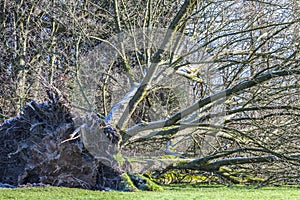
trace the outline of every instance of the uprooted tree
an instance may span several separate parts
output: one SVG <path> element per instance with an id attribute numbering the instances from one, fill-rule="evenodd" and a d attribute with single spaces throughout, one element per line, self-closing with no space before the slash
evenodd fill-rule
<path id="1" fill-rule="evenodd" d="M 101 183 L 101 165 L 108 167 L 119 181 L 119 175 L 127 171 L 144 172 L 149 169 L 157 179 L 170 171 L 178 173 L 188 173 L 198 175 L 208 173 L 230 182 L 246 182 L 250 180 L 261 183 L 278 182 L 299 183 L 300 172 L 299 97 L 299 21 L 299 1 L 198 1 L 194 0 L 176 1 L 126 1 L 115 0 L 96 2 L 91 1 L 61 2 L 31 1 L 18 4 L 11 2 L 1 5 L 6 15 L 0 18 L 3 29 L 2 59 L 0 79 L 2 83 L 1 111 L 3 118 L 10 114 L 15 114 L 14 109 L 23 109 L 30 113 L 34 102 L 24 106 L 30 99 L 46 100 L 39 92 L 45 87 L 50 87 L 65 94 L 70 103 L 70 113 L 54 115 L 53 122 L 42 113 L 50 110 L 36 112 L 37 118 L 25 126 L 30 133 L 28 137 L 17 131 L 19 124 L 11 126 L 4 122 L 1 131 L 11 138 L 7 144 L 3 141 L 4 146 L 15 145 L 13 138 L 26 138 L 30 144 L 19 141 L 17 149 L 6 150 L 1 159 L 2 164 L 11 162 L 10 157 L 32 145 L 36 147 L 41 142 L 50 148 L 62 155 L 57 161 L 51 181 L 45 183 L 55 184 L 63 180 L 94 186 Z M 29 176 L 27 172 L 33 164 L 17 161 L 27 170 L 18 175 L 20 182 L 41 182 L 48 178 L 40 161 L 48 156 L 44 150 L 39 154 L 33 149 L 26 154 L 37 167 Z M 84 172 L 79 172 L 77 167 L 67 167 L 69 162 L 79 165 L 90 159 Z M 49 127 L 53 135 L 58 134 L 56 139 L 41 136 Z M 72 127 L 66 127 L 59 122 L 72 123 Z M 108 146 L 99 145 L 104 137 Z M 69 151 L 74 157 L 63 154 Z M 173 159 L 163 159 L 167 154 Z M 16 181 L 16 176 L 11 178 Z"/>

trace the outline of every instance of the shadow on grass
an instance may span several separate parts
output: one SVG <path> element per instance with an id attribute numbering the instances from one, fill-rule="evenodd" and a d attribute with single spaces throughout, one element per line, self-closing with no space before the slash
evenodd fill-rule
<path id="1" fill-rule="evenodd" d="M 182 190 L 193 189 L 191 190 L 195 189 L 206 188 L 208 189 L 209 188 L 213 189 L 220 188 L 228 187 L 226 186 L 217 184 L 213 185 L 208 185 L 196 183 L 192 184 L 187 183 L 185 184 L 177 184 L 163 185 L 163 187 L 169 190 Z"/>
<path id="2" fill-rule="evenodd" d="M 267 191 L 274 191 L 280 189 L 282 190 L 287 189 L 287 190 L 294 189 L 300 189 L 300 185 L 291 185 L 277 186 L 273 186 L 257 187 L 254 185 L 228 185 L 214 184 L 210 184 L 212 185 L 197 183 L 191 184 L 185 183 L 187 184 L 177 184 L 163 185 L 163 187 L 167 190 L 189 190 L 208 189 L 218 189 L 223 188 L 221 189 L 236 190 L 259 190 L 261 189 Z"/>

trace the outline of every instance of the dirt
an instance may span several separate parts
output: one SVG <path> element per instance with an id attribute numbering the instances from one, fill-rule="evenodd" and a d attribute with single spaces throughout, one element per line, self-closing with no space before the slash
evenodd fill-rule
<path id="1" fill-rule="evenodd" d="M 27 104 L 21 114 L 13 119 L 5 121 L 0 127 L 0 183 L 16 186 L 35 184 L 71 187 L 90 189 L 118 189 L 121 180 L 120 176 L 124 171 L 124 166 L 120 167 L 113 155 L 118 153 L 118 144 L 120 137 L 116 130 L 102 121 L 94 114 L 89 114 L 82 117 L 76 116 L 72 116 L 68 104 L 57 97 L 58 95 L 54 92 L 49 95 L 49 102 L 38 103 L 34 101 Z"/>

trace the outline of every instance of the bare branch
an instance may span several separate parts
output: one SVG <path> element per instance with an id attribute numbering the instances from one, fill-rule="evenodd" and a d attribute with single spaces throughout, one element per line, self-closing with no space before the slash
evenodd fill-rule
<path id="1" fill-rule="evenodd" d="M 142 126 L 140 125 L 136 125 L 130 128 L 126 131 L 130 137 L 134 135 L 139 132 L 147 130 L 155 129 L 159 128 L 168 127 L 174 125 L 178 125 L 177 122 L 191 114 L 200 108 L 204 107 L 212 102 L 223 98 L 227 98 L 240 92 L 244 90 L 252 87 L 275 77 L 286 76 L 293 74 L 300 74 L 300 69 L 293 69 L 291 70 L 285 70 L 273 72 L 268 72 L 257 77 L 253 79 L 244 81 L 232 87 L 225 90 L 219 92 L 203 99 L 201 99 L 189 107 L 173 115 L 167 119 L 158 121 L 150 122 Z"/>

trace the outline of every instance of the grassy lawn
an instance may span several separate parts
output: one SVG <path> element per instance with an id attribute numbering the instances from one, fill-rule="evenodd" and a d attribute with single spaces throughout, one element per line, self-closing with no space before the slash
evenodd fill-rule
<path id="1" fill-rule="evenodd" d="M 47 199 L 55 199 L 60 200 L 69 199 L 106 199 L 111 200 L 115 199 L 119 200 L 124 199 L 150 199 L 154 200 L 169 199 L 167 200 L 174 199 L 186 200 L 195 199 L 236 199 L 234 200 L 244 199 L 255 200 L 260 199 L 264 200 L 293 199 L 300 199 L 300 187 L 266 187 L 258 189 L 254 189 L 250 187 L 242 186 L 234 186 L 230 187 L 222 186 L 192 185 L 189 186 L 185 185 L 174 185 L 172 186 L 165 187 L 165 191 L 161 192 L 146 192 L 142 191 L 138 192 L 116 192 L 114 191 L 110 192 L 92 191 L 80 189 L 75 189 L 52 187 L 19 188 L 17 189 L 0 189 L 0 199 L 38 199 L 44 200 Z"/>

